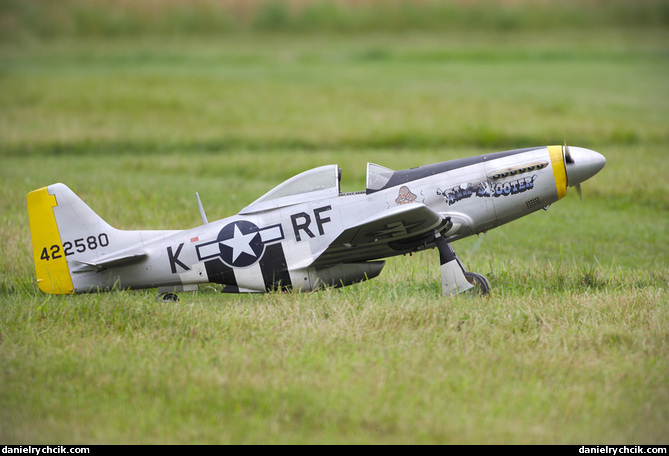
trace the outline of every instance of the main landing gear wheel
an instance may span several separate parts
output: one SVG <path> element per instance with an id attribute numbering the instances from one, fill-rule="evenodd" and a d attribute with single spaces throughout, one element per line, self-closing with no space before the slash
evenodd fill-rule
<path id="1" fill-rule="evenodd" d="M 466 271 L 464 275 L 467 281 L 475 287 L 468 291 L 476 295 L 485 296 L 489 295 L 491 287 L 486 277 L 480 274 L 472 272 Z"/>
<path id="2" fill-rule="evenodd" d="M 156 301 L 169 302 L 178 302 L 179 298 L 177 294 L 170 292 L 162 292 L 164 293 L 159 293 L 156 298 Z"/>
<path id="3" fill-rule="evenodd" d="M 462 293 L 467 293 L 471 296 L 485 296 L 489 294 L 491 289 L 490 284 L 486 278 L 480 274 L 466 271 L 456 254 L 451 245 L 445 240 L 443 236 L 435 236 L 435 243 L 439 251 L 440 258 L 442 283 L 442 290 L 443 294 L 452 296 Z"/>

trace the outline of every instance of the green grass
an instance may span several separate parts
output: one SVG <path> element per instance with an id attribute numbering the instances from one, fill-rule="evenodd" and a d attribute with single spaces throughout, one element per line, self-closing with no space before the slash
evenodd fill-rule
<path id="1" fill-rule="evenodd" d="M 540 0 L 509 1 L 499 0 L 372 0 L 362 1 L 340 0 L 318 0 L 296 1 L 272 0 L 164 0 L 160 2 L 115 0 L 61 0 L 56 3 L 46 0 L 4 0 L 0 6 L 0 39 L 19 41 L 37 39 L 102 37 L 106 38 L 181 35 L 214 36 L 233 33 L 281 33 L 314 35 L 324 32 L 342 34 L 378 32 L 401 33 L 419 30 L 431 32 L 485 30 L 499 32 L 560 30 L 577 28 L 598 29 L 610 27 L 630 28 L 665 27 L 669 22 L 669 8 L 664 0 L 563 0 L 559 2 Z"/>
<path id="2" fill-rule="evenodd" d="M 291 36 L 278 40 L 271 36 L 203 41 L 195 39 L 122 41 L 102 46 L 67 41 L 49 46 L 6 47 L 2 64 L 3 106 L 13 107 L 0 127 L 8 151 L 23 155 L 27 152 L 130 152 L 152 150 L 167 152 L 199 147 L 217 152 L 249 148 L 328 148 L 460 146 L 507 147 L 551 140 L 561 142 L 566 134 L 571 142 L 593 141 L 593 145 L 668 141 L 664 123 L 667 63 L 663 48 L 657 44 L 665 35 L 656 30 L 629 32 L 604 31 L 600 41 L 586 46 L 587 32 L 572 30 L 547 37 L 526 31 L 505 39 L 505 46 L 492 46 L 496 35 L 410 35 L 401 39 L 386 35 L 358 37 L 320 36 L 307 40 Z"/>
<path id="3" fill-rule="evenodd" d="M 457 298 L 445 303 L 434 287 L 398 286 L 378 281 L 367 286 L 309 295 L 277 295 L 223 298 L 205 291 L 176 305 L 154 302 L 152 293 L 114 293 L 110 295 L 24 300 L 5 313 L 2 424 L 9 427 L 4 442 L 143 443 L 582 443 L 663 443 L 666 427 L 666 310 L 660 306 L 662 292 L 648 288 L 580 292 L 573 295 L 481 300 Z"/>
<path id="4" fill-rule="evenodd" d="M 427 33 L 299 34 L 234 34 L 217 36 L 103 38 L 6 41 L 0 49 L 0 443 L 162 443 L 575 444 L 667 444 L 669 413 L 669 214 L 667 38 L 667 30 L 609 26 L 601 28 Z M 488 275 L 494 291 L 487 299 L 441 297 L 437 251 L 390 259 L 380 278 L 350 287 L 320 292 L 230 296 L 209 285 L 173 304 L 154 301 L 155 290 L 62 297 L 42 294 L 35 283 L 25 199 L 29 190 L 64 181 L 110 224 L 124 229 L 189 228 L 200 223 L 194 193 L 199 192 L 210 220 L 233 214 L 281 181 L 312 166 L 339 163 L 345 191 L 363 190 L 367 160 L 396 169 L 516 147 L 561 143 L 565 135 L 570 143 L 596 149 L 608 158 L 604 170 L 584 185 L 582 203 L 573 191 L 551 208 L 454 246 L 468 269 Z"/>

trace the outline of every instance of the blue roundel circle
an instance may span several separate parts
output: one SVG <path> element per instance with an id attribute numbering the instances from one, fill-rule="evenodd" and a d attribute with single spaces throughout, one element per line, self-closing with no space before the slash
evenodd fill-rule
<path id="1" fill-rule="evenodd" d="M 258 227 L 254 224 L 244 220 L 231 223 L 222 228 L 217 237 L 222 260 L 227 264 L 234 267 L 244 267 L 252 265 L 259 260 L 263 253 L 264 247 Z"/>

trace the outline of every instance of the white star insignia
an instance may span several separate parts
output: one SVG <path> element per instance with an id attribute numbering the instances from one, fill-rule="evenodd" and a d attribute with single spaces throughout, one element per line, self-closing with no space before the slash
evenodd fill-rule
<path id="1" fill-rule="evenodd" d="M 242 253 L 246 253 L 255 258 L 256 254 L 251 247 L 250 241 L 259 233 L 255 231 L 244 235 L 235 224 L 233 237 L 229 239 L 219 242 L 222 244 L 233 249 L 232 262 L 235 262 Z"/>

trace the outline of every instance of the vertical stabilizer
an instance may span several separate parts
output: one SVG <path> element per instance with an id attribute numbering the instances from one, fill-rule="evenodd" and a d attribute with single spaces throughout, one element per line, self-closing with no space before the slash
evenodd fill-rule
<path id="1" fill-rule="evenodd" d="M 118 231 L 104 221 L 71 190 L 66 185 L 58 183 L 30 192 L 27 197 L 33 253 L 38 284 L 42 291 L 54 294 L 65 294 L 74 293 L 76 287 L 72 276 L 71 259 L 84 260 L 95 260 L 101 255 L 108 253 L 111 240 Z"/>
<path id="2" fill-rule="evenodd" d="M 58 205 L 56 196 L 48 190 L 51 186 L 32 191 L 27 195 L 27 202 L 34 259 L 38 284 L 42 291 L 55 294 L 65 294 L 72 293 L 74 289 L 64 252 L 54 212 L 54 208 Z"/>

